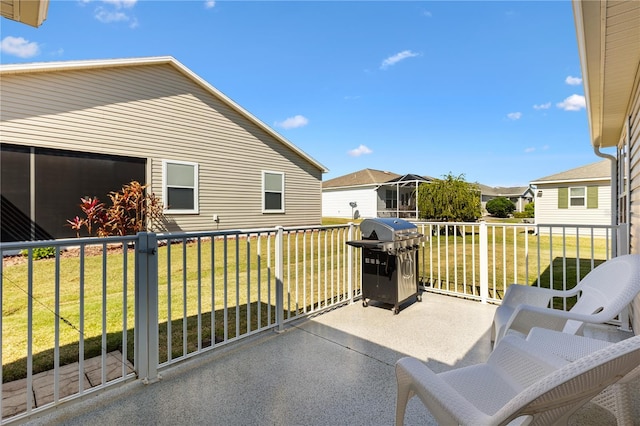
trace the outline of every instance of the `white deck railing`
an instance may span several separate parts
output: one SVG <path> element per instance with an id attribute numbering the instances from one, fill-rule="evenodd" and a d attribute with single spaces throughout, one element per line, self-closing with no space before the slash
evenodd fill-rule
<path id="1" fill-rule="evenodd" d="M 355 300 L 361 295 L 360 252 L 345 242 L 360 237 L 357 224 L 336 226 L 262 229 L 171 234 L 143 233 L 130 237 L 88 238 L 0 244 L 0 255 L 25 251 L 25 257 L 7 258 L 0 270 L 2 276 L 0 329 L 3 384 L 0 393 L 3 424 L 24 419 L 30 415 L 93 392 L 137 378 L 149 383 L 157 380 L 164 368 L 196 355 L 270 329 L 281 330 L 286 322 Z M 568 289 L 597 264 L 616 255 L 616 231 L 615 227 L 549 225 L 545 228 L 521 224 L 452 223 L 423 223 L 417 225 L 428 238 L 419 252 L 420 281 L 424 290 L 498 303 L 509 283 L 517 282 Z M 39 397 L 41 374 L 53 375 L 52 388 Z M 53 247 L 54 258 L 35 260 L 39 248 Z M 87 373 L 90 358 L 99 360 L 94 374 Z M 76 378 L 74 385 L 60 385 L 71 376 Z"/>
<path id="2" fill-rule="evenodd" d="M 423 222 L 418 224 L 419 230 L 429 237 L 421 253 L 421 279 L 427 290 L 466 297 L 486 302 L 498 303 L 509 284 L 516 283 L 556 288 L 565 290 L 574 286 L 591 270 L 600 263 L 617 255 L 618 226 L 548 225 L 493 223 L 457 223 Z"/>

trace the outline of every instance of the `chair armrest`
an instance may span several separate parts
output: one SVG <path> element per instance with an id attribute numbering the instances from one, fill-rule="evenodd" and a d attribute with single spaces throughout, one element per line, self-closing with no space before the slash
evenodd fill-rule
<path id="1" fill-rule="evenodd" d="M 569 297 L 574 295 L 580 291 L 578 290 L 572 291 L 574 290 L 563 291 L 519 284 L 511 284 L 506 291 L 502 303 L 504 305 L 510 306 L 514 308 L 520 304 L 524 304 L 542 307 L 547 307 L 551 301 L 553 297 Z"/>
<path id="2" fill-rule="evenodd" d="M 490 424 L 490 417 L 472 404 L 445 381 L 420 361 L 411 357 L 406 357 L 396 361 L 396 376 L 398 383 L 398 390 L 399 394 L 409 388 L 410 394 L 416 394 L 439 424 Z"/>
<path id="3" fill-rule="evenodd" d="M 517 306 L 505 329 L 505 334 L 511 329 L 527 335 L 533 326 L 553 330 L 562 331 L 567 321 L 571 320 L 589 323 L 601 323 L 607 319 L 597 314 L 588 315 L 571 312 L 522 304 Z"/>

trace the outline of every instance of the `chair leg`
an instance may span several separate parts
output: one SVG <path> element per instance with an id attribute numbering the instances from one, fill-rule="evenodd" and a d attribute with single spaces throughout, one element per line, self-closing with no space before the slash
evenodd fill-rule
<path id="1" fill-rule="evenodd" d="M 408 402 L 415 394 L 410 390 L 410 386 L 399 386 L 398 391 L 396 405 L 396 413 L 395 426 L 403 426 L 406 409 Z"/>
<path id="2" fill-rule="evenodd" d="M 396 406 L 396 413 L 395 426 L 402 426 L 404 423 L 404 419 L 407 405 L 409 400 L 415 395 L 411 388 L 411 378 L 409 377 L 401 364 L 396 364 L 397 393 Z"/>

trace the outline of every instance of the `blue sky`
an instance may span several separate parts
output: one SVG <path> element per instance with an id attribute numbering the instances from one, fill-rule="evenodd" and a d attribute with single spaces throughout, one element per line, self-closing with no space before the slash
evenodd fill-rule
<path id="1" fill-rule="evenodd" d="M 591 149 L 571 1 L 420 2 L 416 1 L 273 1 L 51 1 L 47 20 L 37 29 L 5 19 L 0 22 L 1 63 L 10 63 L 171 55 L 328 168 L 325 180 L 366 168 L 440 177 L 448 173 L 464 174 L 467 181 L 496 186 L 526 185 L 532 180 L 599 160 Z"/>

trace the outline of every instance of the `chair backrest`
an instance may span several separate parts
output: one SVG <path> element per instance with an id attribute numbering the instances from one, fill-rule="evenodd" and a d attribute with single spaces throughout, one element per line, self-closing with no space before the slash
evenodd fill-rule
<path id="1" fill-rule="evenodd" d="M 633 370 L 640 364 L 640 336 L 635 336 L 595 352 L 576 361 L 568 364 L 543 378 L 520 393 L 496 413 L 495 418 L 503 424 L 507 424 L 514 419 L 523 416 L 529 416 L 533 418 L 531 425 L 565 424 L 569 416 L 608 386 L 616 382 Z"/>
<path id="2" fill-rule="evenodd" d="M 597 315 L 597 322 L 606 322 L 618 315 L 640 292 L 640 255 L 632 254 L 613 258 L 601 264 L 588 273 L 579 283 L 580 291 L 579 298 L 575 305 L 571 308 L 571 312 L 589 315 Z M 579 321 L 567 321 L 563 332 L 575 334 L 585 325 Z"/>

